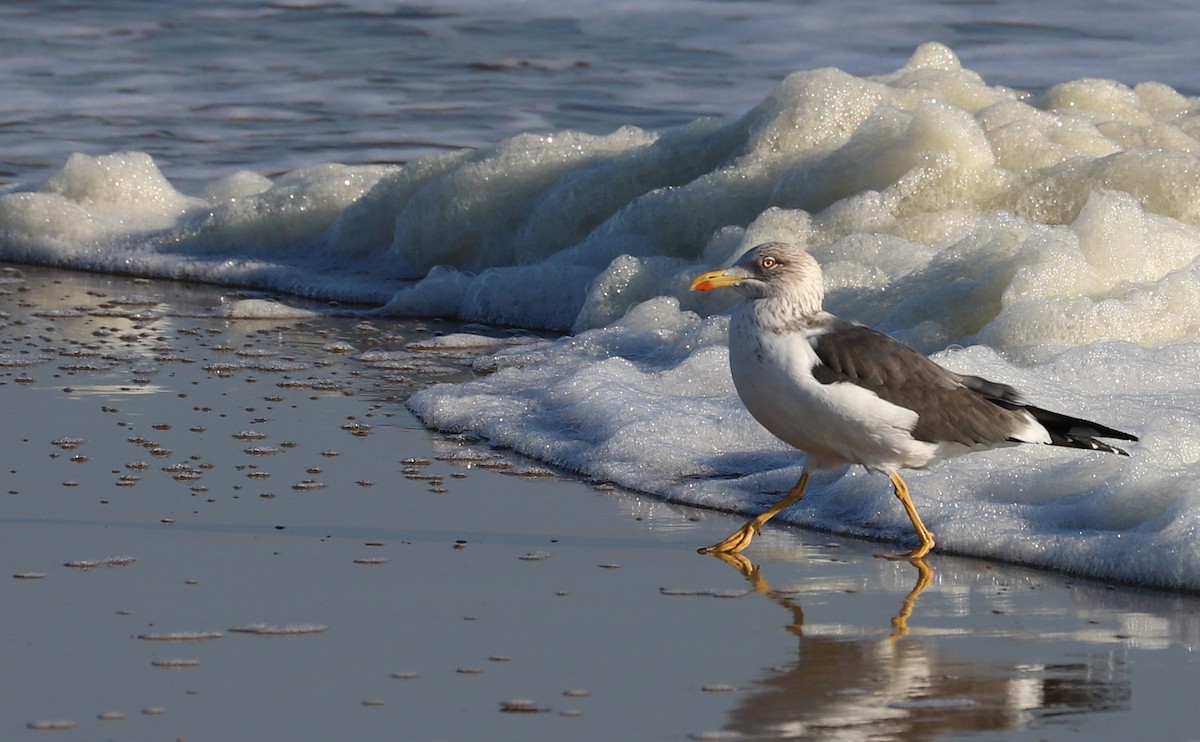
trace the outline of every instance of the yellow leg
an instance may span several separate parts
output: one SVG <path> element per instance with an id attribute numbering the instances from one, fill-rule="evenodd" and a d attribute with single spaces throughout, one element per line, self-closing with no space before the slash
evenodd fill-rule
<path id="1" fill-rule="evenodd" d="M 920 559 L 929 553 L 935 546 L 935 540 L 933 535 L 922 522 L 912 502 L 907 485 L 898 473 L 891 473 L 890 477 L 894 487 L 895 494 L 903 506 L 919 538 L 919 545 L 911 551 L 901 556 L 901 558 L 912 559 Z"/>
<path id="2" fill-rule="evenodd" d="M 720 543 L 697 550 L 700 554 L 737 553 L 746 548 L 760 531 L 762 526 L 779 512 L 798 501 L 804 496 L 809 477 L 808 471 L 805 470 L 796 484 L 788 493 L 770 508 L 748 522 L 741 528 Z"/>

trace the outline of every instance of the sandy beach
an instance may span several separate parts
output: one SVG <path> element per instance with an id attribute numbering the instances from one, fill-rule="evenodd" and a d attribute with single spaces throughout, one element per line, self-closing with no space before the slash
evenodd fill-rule
<path id="1" fill-rule="evenodd" d="M 227 289 L 9 265 L 0 276 L 0 404 L 4 412 L 0 603 L 0 739 L 225 740 L 1115 739 L 1200 740 L 1199 599 L 934 553 L 927 571 L 872 556 L 882 546 L 784 527 L 768 528 L 737 565 L 694 553 L 741 523 L 737 516 L 682 507 L 570 476 L 471 439 L 430 433 L 403 407 L 404 398 L 423 385 L 466 377 L 478 350 L 428 351 L 420 341 L 463 328 L 444 323 L 341 316 L 322 306 L 316 314 L 248 320 L 223 317 L 221 307 L 254 296 Z M 468 326 L 465 331 L 506 340 L 511 332 Z M 387 363 L 371 362 L 371 350 L 388 350 Z"/>

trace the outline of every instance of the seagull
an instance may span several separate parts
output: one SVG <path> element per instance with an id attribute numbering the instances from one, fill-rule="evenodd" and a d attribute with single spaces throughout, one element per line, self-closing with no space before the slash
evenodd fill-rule
<path id="1" fill-rule="evenodd" d="M 1050 445 L 1129 455 L 1097 438 L 1138 441 L 1136 436 L 1103 425 L 1028 405 L 1014 387 L 950 371 L 898 340 L 859 323 L 844 320 L 822 310 L 824 290 L 820 265 L 806 250 L 784 242 L 770 242 L 753 247 L 730 268 L 702 273 L 689 285 L 693 292 L 732 286 L 744 299 L 733 308 L 729 326 L 729 365 L 738 395 L 751 415 L 774 436 L 807 454 L 799 481 L 780 500 L 723 541 L 698 551 L 718 555 L 736 554 L 747 547 L 769 519 L 804 496 L 811 472 L 854 464 L 887 475 L 919 539 L 917 547 L 898 558 L 921 559 L 935 547 L 934 535 L 922 522 L 899 470 L 927 468 L 958 455 L 1025 443 Z"/>

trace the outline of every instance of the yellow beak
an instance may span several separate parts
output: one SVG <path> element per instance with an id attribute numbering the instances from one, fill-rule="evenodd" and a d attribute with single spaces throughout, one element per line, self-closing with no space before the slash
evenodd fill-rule
<path id="1" fill-rule="evenodd" d="M 691 284 L 689 290 L 694 291 L 708 291 L 716 288 L 734 286 L 741 282 L 743 278 L 739 276 L 732 275 L 728 275 L 725 270 L 715 270 L 698 275 Z"/>

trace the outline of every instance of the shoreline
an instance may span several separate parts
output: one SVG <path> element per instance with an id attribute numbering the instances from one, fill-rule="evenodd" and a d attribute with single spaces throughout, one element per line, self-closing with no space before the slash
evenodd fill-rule
<path id="1" fill-rule="evenodd" d="M 428 432 L 400 403 L 418 385 L 467 376 L 473 352 L 421 349 L 421 340 L 458 329 L 454 323 L 334 316 L 234 320 L 212 314 L 223 299 L 262 297 L 258 292 L 12 265 L 0 290 L 0 398 L 6 411 L 3 604 L 3 656 L 7 667 L 0 737 L 33 740 L 50 730 L 71 739 L 254 738 L 469 739 L 715 739 L 861 735 L 975 739 L 1110 738 L 1148 733 L 1163 739 L 1195 738 L 1200 718 L 1188 701 L 1199 687 L 1200 600 L 1193 594 L 1130 586 L 935 552 L 928 573 L 873 557 L 874 542 L 789 527 L 768 528 L 734 566 L 693 553 L 740 525 L 742 518 L 589 483 L 470 438 Z M 355 360 L 371 349 L 386 352 L 386 364 Z"/>

